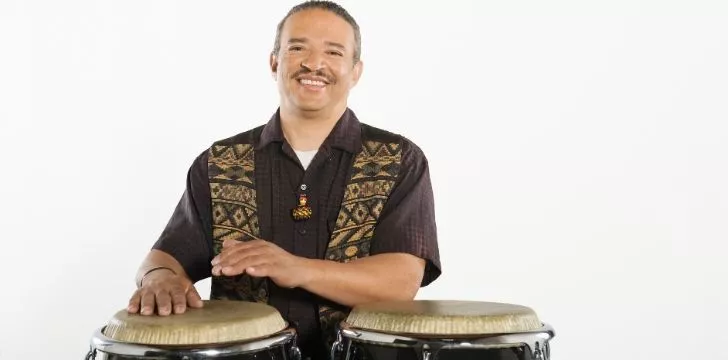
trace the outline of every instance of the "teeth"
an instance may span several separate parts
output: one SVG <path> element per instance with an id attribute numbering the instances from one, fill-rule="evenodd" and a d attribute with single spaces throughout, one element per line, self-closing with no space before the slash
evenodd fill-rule
<path id="1" fill-rule="evenodd" d="M 325 83 L 321 81 L 317 81 L 306 79 L 301 79 L 300 82 L 305 85 L 319 86 L 321 87 L 325 86 Z"/>

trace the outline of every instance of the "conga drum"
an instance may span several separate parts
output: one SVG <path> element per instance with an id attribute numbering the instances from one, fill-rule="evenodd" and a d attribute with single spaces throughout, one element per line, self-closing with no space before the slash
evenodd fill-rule
<path id="1" fill-rule="evenodd" d="M 363 360 L 548 360 L 550 356 L 549 342 L 556 334 L 550 325 L 541 322 L 536 313 L 528 307 L 512 304 L 471 301 L 431 300 L 393 302 L 377 302 L 354 307 L 346 319 L 337 325 L 336 338 L 331 350 L 331 359 Z"/>
<path id="2" fill-rule="evenodd" d="M 295 329 L 291 328 L 276 309 L 266 304 L 240 301 L 214 300 L 205 300 L 203 308 L 188 308 L 185 313 L 165 316 L 130 314 L 124 309 L 118 312 L 103 326 L 96 330 L 92 337 L 90 349 L 87 355 L 86 360 L 165 360 L 170 359 L 181 360 L 214 359 L 237 360 L 300 360 L 300 353 L 296 343 L 297 335 Z"/>

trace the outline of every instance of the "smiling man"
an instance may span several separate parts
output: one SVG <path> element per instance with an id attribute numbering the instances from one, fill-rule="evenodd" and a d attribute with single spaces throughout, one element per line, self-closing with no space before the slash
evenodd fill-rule
<path id="1" fill-rule="evenodd" d="M 275 307 L 299 332 L 299 345 L 305 358 L 326 359 L 334 327 L 355 305 L 376 300 L 412 300 L 420 287 L 430 284 L 441 274 L 433 202 L 427 159 L 419 148 L 405 137 L 361 123 L 347 104 L 348 95 L 363 73 L 359 27 L 346 10 L 333 2 L 311 1 L 293 7 L 279 24 L 270 61 L 270 71 L 278 85 L 280 105 L 266 124 L 212 144 L 193 161 L 188 174 L 187 187 L 166 228 L 136 273 L 138 288 L 129 301 L 128 312 L 146 315 L 169 315 L 183 313 L 187 308 L 204 306 L 192 283 L 213 276 L 210 298 L 265 302 Z"/>

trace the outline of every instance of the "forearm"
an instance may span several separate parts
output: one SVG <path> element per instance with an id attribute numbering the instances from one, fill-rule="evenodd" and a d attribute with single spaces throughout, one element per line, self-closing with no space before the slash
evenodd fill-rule
<path id="1" fill-rule="evenodd" d="M 305 265 L 308 275 L 306 281 L 300 286 L 308 291 L 346 306 L 353 306 L 366 302 L 390 300 L 413 300 L 421 284 L 425 264 L 424 260 L 408 254 L 380 254 L 359 259 L 346 263 L 342 263 L 325 260 L 311 259 L 305 259 Z"/>
<path id="2" fill-rule="evenodd" d="M 148 271 L 158 267 L 165 267 L 171 269 L 176 274 L 188 278 L 187 274 L 181 264 L 173 257 L 167 253 L 159 250 L 153 249 L 148 254 L 143 261 L 138 270 L 136 276 L 136 284 L 139 284 L 142 278 Z M 167 270 L 155 270 L 158 271 L 169 271 Z"/>

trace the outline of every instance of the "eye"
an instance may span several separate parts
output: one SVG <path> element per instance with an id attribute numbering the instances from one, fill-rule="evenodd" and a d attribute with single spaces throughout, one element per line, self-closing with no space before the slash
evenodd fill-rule
<path id="1" fill-rule="evenodd" d="M 328 54 L 330 55 L 339 56 L 343 56 L 343 54 L 341 52 L 337 51 L 329 51 Z"/>
<path id="2" fill-rule="evenodd" d="M 301 46 L 292 46 L 287 49 L 290 51 L 295 52 L 303 50 L 303 47 Z"/>

